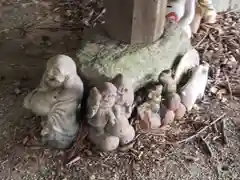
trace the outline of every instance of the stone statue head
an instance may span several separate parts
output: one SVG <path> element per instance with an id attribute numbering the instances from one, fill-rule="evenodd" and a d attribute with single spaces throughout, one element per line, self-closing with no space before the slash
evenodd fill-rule
<path id="1" fill-rule="evenodd" d="M 172 70 L 168 69 L 167 70 L 163 70 L 160 74 L 158 78 L 159 82 L 163 84 L 168 84 L 169 80 L 172 80 L 173 79 L 172 74 Z"/>
<path id="2" fill-rule="evenodd" d="M 46 66 L 46 70 L 44 74 L 44 76 L 42 80 L 44 84 L 50 88 L 58 88 L 62 86 L 71 76 L 76 75 L 77 75 L 77 72 L 75 63 L 72 58 L 69 57 L 65 55 L 58 55 L 49 59 Z"/>
<path id="3" fill-rule="evenodd" d="M 127 92 L 128 92 L 128 89 L 123 85 L 125 85 L 123 75 L 121 74 L 117 74 L 113 79 L 112 81 L 114 85 L 115 85 L 117 89 L 117 93 L 122 95 Z"/>
<path id="4" fill-rule="evenodd" d="M 111 107 L 115 104 L 117 93 L 117 89 L 112 83 L 108 82 L 104 82 L 99 88 L 99 90 L 101 94 L 101 106 L 107 107 Z"/>

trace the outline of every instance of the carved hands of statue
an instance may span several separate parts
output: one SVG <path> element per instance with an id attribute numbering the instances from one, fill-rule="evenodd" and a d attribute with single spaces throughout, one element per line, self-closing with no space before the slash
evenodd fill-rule
<path id="1" fill-rule="evenodd" d="M 93 87 L 90 91 L 89 96 L 87 102 L 87 116 L 88 122 L 91 126 L 96 127 L 105 127 L 105 125 L 109 122 L 114 124 L 114 122 L 115 116 L 113 115 L 112 108 L 115 103 L 117 94 L 117 90 L 115 86 L 111 83 L 110 82 L 106 82 L 99 88 Z"/>

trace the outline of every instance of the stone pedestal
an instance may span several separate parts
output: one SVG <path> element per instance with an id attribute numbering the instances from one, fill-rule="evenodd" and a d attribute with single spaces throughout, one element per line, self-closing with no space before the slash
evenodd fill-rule
<path id="1" fill-rule="evenodd" d="M 183 30 L 174 24 L 169 24 L 165 29 L 164 35 L 160 39 L 149 45 L 142 44 L 134 45 L 129 45 L 121 43 L 117 41 L 112 40 L 104 36 L 97 35 L 91 40 L 85 40 L 83 48 L 77 53 L 78 61 L 77 59 L 78 69 L 80 73 L 90 84 L 95 86 L 104 81 L 109 80 L 109 78 L 113 78 L 116 74 L 121 73 L 131 82 L 135 90 L 139 89 L 141 87 L 147 83 L 152 80 L 156 80 L 158 76 L 162 70 L 170 68 L 173 64 L 177 56 L 182 55 L 189 49 L 191 48 L 191 44 L 189 39 Z"/>

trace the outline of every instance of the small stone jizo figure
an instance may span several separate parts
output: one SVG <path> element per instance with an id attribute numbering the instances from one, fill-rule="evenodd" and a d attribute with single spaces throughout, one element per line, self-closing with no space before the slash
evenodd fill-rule
<path id="1" fill-rule="evenodd" d="M 118 88 L 111 82 L 104 82 L 101 86 L 97 87 L 93 87 L 90 92 L 87 103 L 87 115 L 88 123 L 90 126 L 89 134 L 89 138 L 96 146 L 99 150 L 106 151 L 111 151 L 117 149 L 119 145 L 123 145 L 128 143 L 133 140 L 135 136 L 135 132 L 133 128 L 129 123 L 127 117 L 129 114 L 129 107 L 133 106 L 122 100 L 125 98 L 120 98 L 121 96 L 125 97 L 124 93 L 128 92 L 123 89 L 117 89 L 124 86 L 124 85 L 119 84 Z"/>
<path id="2" fill-rule="evenodd" d="M 163 86 L 161 85 L 156 85 L 148 94 L 148 96 L 147 101 L 137 108 L 138 112 L 138 115 L 140 119 L 140 125 L 142 129 L 147 130 L 152 129 L 156 129 L 160 127 L 161 126 L 160 109 L 160 105 L 162 96 L 162 92 Z"/>
<path id="3" fill-rule="evenodd" d="M 97 87 L 99 88 L 93 87 L 90 91 L 89 96 L 87 102 L 87 121 L 90 126 L 89 131 L 89 136 L 88 136 L 91 142 L 99 149 L 103 151 L 111 151 L 117 148 L 119 143 L 119 139 L 116 137 L 111 135 L 105 131 L 105 127 L 108 123 L 113 124 L 115 124 L 115 116 L 112 109 L 116 101 L 117 91 L 116 87 L 111 83 L 110 82 L 106 82 L 102 84 L 102 87 Z"/>
<path id="4" fill-rule="evenodd" d="M 77 74 L 76 65 L 74 61 L 69 57 L 65 55 L 58 55 L 49 59 L 47 63 L 46 68 L 39 86 L 26 96 L 24 100 L 24 107 L 30 110 L 37 115 L 42 116 L 42 128 L 41 135 L 43 143 L 51 146 L 51 147 L 63 149 L 64 148 L 68 148 L 71 144 L 76 136 L 79 128 L 78 124 L 76 120 L 76 114 L 78 103 L 82 100 L 83 92 L 83 84 L 81 79 Z"/>
<path id="5" fill-rule="evenodd" d="M 166 18 L 170 20 L 174 21 L 180 25 L 187 34 L 190 39 L 192 34 L 191 30 L 190 25 L 193 19 L 195 14 L 196 4 L 196 0 L 168 0 L 167 11 L 167 13 Z"/>
<path id="6" fill-rule="evenodd" d="M 160 112 L 162 123 L 162 127 L 172 123 L 175 119 L 181 119 L 184 115 L 186 110 L 184 106 L 181 102 L 181 99 L 178 93 L 177 92 L 177 86 L 176 82 L 173 77 L 172 74 L 171 70 L 165 70 L 161 72 L 158 79 L 161 84 L 163 85 L 164 89 L 164 101 L 160 104 L 161 108 Z"/>
<path id="7" fill-rule="evenodd" d="M 118 104 L 122 109 L 121 108 L 123 114 L 124 112 L 127 118 L 128 118 L 131 116 L 132 112 L 132 106 L 134 102 L 134 91 L 132 87 L 124 78 L 122 74 L 118 74 L 113 78 L 112 82 L 115 86 L 117 89 L 117 97 L 115 107 L 115 109 Z"/>
<path id="8" fill-rule="evenodd" d="M 107 132 L 111 133 L 110 134 L 118 137 L 120 142 L 119 143 L 120 147 L 128 144 L 131 143 L 135 136 L 135 131 L 133 127 L 129 124 L 128 118 L 131 116 L 132 112 L 132 108 L 134 100 L 134 91 L 131 85 L 124 78 L 122 74 L 119 74 L 114 77 L 112 81 L 115 86 L 117 89 L 117 96 L 115 104 L 113 107 L 113 111 L 116 119 L 116 123 L 114 124 L 109 124 L 106 126 Z"/>
<path id="9" fill-rule="evenodd" d="M 205 62 L 205 63 L 202 64 L 196 67 L 192 68 L 192 74 L 190 78 L 186 84 L 184 86 L 180 88 L 180 95 L 182 102 L 185 106 L 187 111 L 190 111 L 193 107 L 197 100 L 201 99 L 204 97 L 204 93 L 207 85 L 208 80 L 208 76 L 209 68 L 210 68 L 209 64 Z"/>

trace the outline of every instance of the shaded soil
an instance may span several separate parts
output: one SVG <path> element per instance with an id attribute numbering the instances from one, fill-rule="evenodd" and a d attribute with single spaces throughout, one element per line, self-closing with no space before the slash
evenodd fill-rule
<path id="1" fill-rule="evenodd" d="M 239 82 L 239 57 L 240 31 L 238 19 L 240 15 L 235 13 L 220 14 L 217 25 L 202 25 L 201 31 L 193 38 L 193 44 L 200 53 L 202 60 L 208 61 L 211 66 L 211 72 L 205 98 L 197 107 L 182 120 L 171 125 L 171 129 L 161 134 L 141 133 L 136 142 L 133 149 L 128 152 L 99 153 L 90 149 L 90 145 L 85 141 L 79 142 L 69 151 L 50 150 L 39 147 L 28 147 L 24 145 L 27 140 L 36 140 L 39 136 L 39 120 L 22 107 L 22 101 L 25 95 L 39 82 L 47 59 L 55 54 L 62 53 L 75 57 L 76 50 L 80 47 L 81 37 L 81 29 L 72 31 L 61 27 L 59 22 L 60 16 L 54 12 L 50 2 L 26 1 L 21 0 L 17 3 L 9 1 L 1 2 L 0 45 L 1 63 L 0 80 L 0 179 L 27 180 L 53 179 L 60 180 L 95 180 L 105 179 L 110 180 L 157 180 L 162 179 L 185 180 L 208 179 L 212 180 L 219 179 L 240 179 L 240 142 L 239 122 L 240 104 L 237 91 Z M 197 138 L 181 144 L 171 143 L 188 137 L 223 114 L 227 113 L 224 118 L 226 122 L 225 131 L 227 139 L 227 144 L 223 145 L 221 131 L 217 132 L 212 128 L 201 134 L 204 143 Z M 78 161 L 70 165 L 66 165 L 65 161 L 79 156 Z M 213 91 L 213 87 L 220 89 L 226 89 L 226 94 Z"/>

